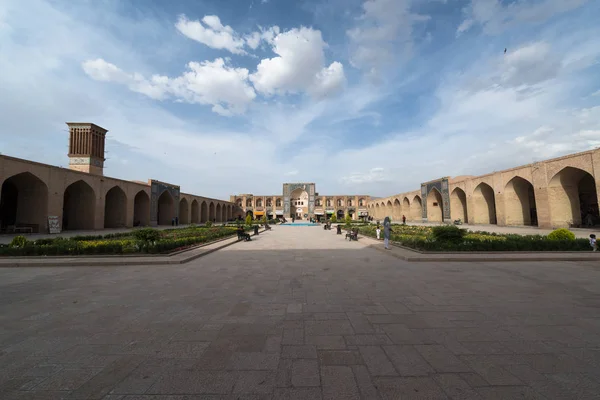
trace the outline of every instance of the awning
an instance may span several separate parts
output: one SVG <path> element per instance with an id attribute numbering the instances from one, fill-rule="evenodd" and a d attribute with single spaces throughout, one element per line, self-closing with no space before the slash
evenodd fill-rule
<path id="1" fill-rule="evenodd" d="M 283 210 L 276 210 L 275 213 L 277 215 L 283 215 Z"/>
<path id="2" fill-rule="evenodd" d="M 321 211 L 317 211 L 313 213 L 315 214 L 313 215 L 323 215 L 325 214 Z"/>
<path id="3" fill-rule="evenodd" d="M 265 214 L 264 211 L 255 211 L 254 214 L 256 216 L 263 216 Z"/>
<path id="4" fill-rule="evenodd" d="M 334 212 L 335 211 L 327 210 L 326 213 L 329 214 L 333 214 Z"/>

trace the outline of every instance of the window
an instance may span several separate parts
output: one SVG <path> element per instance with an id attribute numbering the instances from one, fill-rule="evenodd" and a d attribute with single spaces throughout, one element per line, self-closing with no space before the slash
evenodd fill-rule
<path id="1" fill-rule="evenodd" d="M 364 206 L 364 199 L 359 199 L 359 206 Z"/>
<path id="2" fill-rule="evenodd" d="M 266 204 L 267 207 L 271 207 L 272 205 L 272 199 L 267 199 Z"/>
<path id="3" fill-rule="evenodd" d="M 262 199 L 258 199 L 256 202 L 257 207 L 262 207 Z"/>
<path id="4" fill-rule="evenodd" d="M 315 205 L 317 206 L 321 206 L 322 204 L 321 205 L 321 201 L 322 200 L 318 199 L 315 201 Z"/>
<path id="5" fill-rule="evenodd" d="M 243 202 L 241 199 L 238 199 L 236 203 L 238 207 L 240 207 L 241 209 Z"/>
<path id="6" fill-rule="evenodd" d="M 348 206 L 352 206 L 352 200 L 348 200 L 347 204 Z"/>
<path id="7" fill-rule="evenodd" d="M 343 200 L 339 199 L 338 198 L 337 205 L 339 206 L 343 206 Z"/>
<path id="8" fill-rule="evenodd" d="M 332 203 L 330 199 L 329 199 L 327 200 L 326 201 L 326 206 L 329 207 L 333 204 Z"/>
<path id="9" fill-rule="evenodd" d="M 277 199 L 276 202 L 276 206 L 279 207 L 281 206 L 281 199 Z"/>
<path id="10" fill-rule="evenodd" d="M 252 207 L 252 199 L 247 199 L 246 203 L 246 207 Z"/>

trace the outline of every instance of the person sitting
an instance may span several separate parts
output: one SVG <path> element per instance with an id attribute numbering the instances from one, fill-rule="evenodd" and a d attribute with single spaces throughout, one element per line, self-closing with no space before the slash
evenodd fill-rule
<path id="1" fill-rule="evenodd" d="M 239 226 L 237 229 L 238 240 L 251 241 L 251 239 L 250 235 L 245 232 L 243 228 L 244 227 Z"/>

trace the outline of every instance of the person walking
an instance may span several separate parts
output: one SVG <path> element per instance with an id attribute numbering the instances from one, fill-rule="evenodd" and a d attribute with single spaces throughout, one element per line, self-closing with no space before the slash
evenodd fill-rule
<path id="1" fill-rule="evenodd" d="M 377 240 L 381 240 L 380 239 L 381 230 L 379 226 L 377 226 L 376 231 Z"/>
<path id="2" fill-rule="evenodd" d="M 404 214 L 402 217 L 403 226 L 404 225 L 406 225 L 406 218 Z"/>
<path id="3" fill-rule="evenodd" d="M 391 222 L 389 217 L 385 217 L 384 222 L 384 247 L 389 250 L 389 244 L 390 234 L 393 232 L 391 228 Z"/>
<path id="4" fill-rule="evenodd" d="M 598 247 L 596 239 L 596 235 L 594 234 L 590 234 L 590 238 L 589 240 L 591 248 L 592 246 L 592 251 L 598 251 Z"/>

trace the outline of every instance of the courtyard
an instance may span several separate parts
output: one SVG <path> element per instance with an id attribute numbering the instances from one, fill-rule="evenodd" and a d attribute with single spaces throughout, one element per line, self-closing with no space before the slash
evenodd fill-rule
<path id="1" fill-rule="evenodd" d="M 0 399 L 103 399 L 108 400 L 269 399 L 594 399 L 600 391 L 600 268 L 598 263 L 552 262 L 407 263 L 370 247 L 379 243 L 364 237 L 353 243 L 318 227 L 276 226 L 248 242 L 238 243 L 183 265 L 151 266 L 0 268 Z"/>

